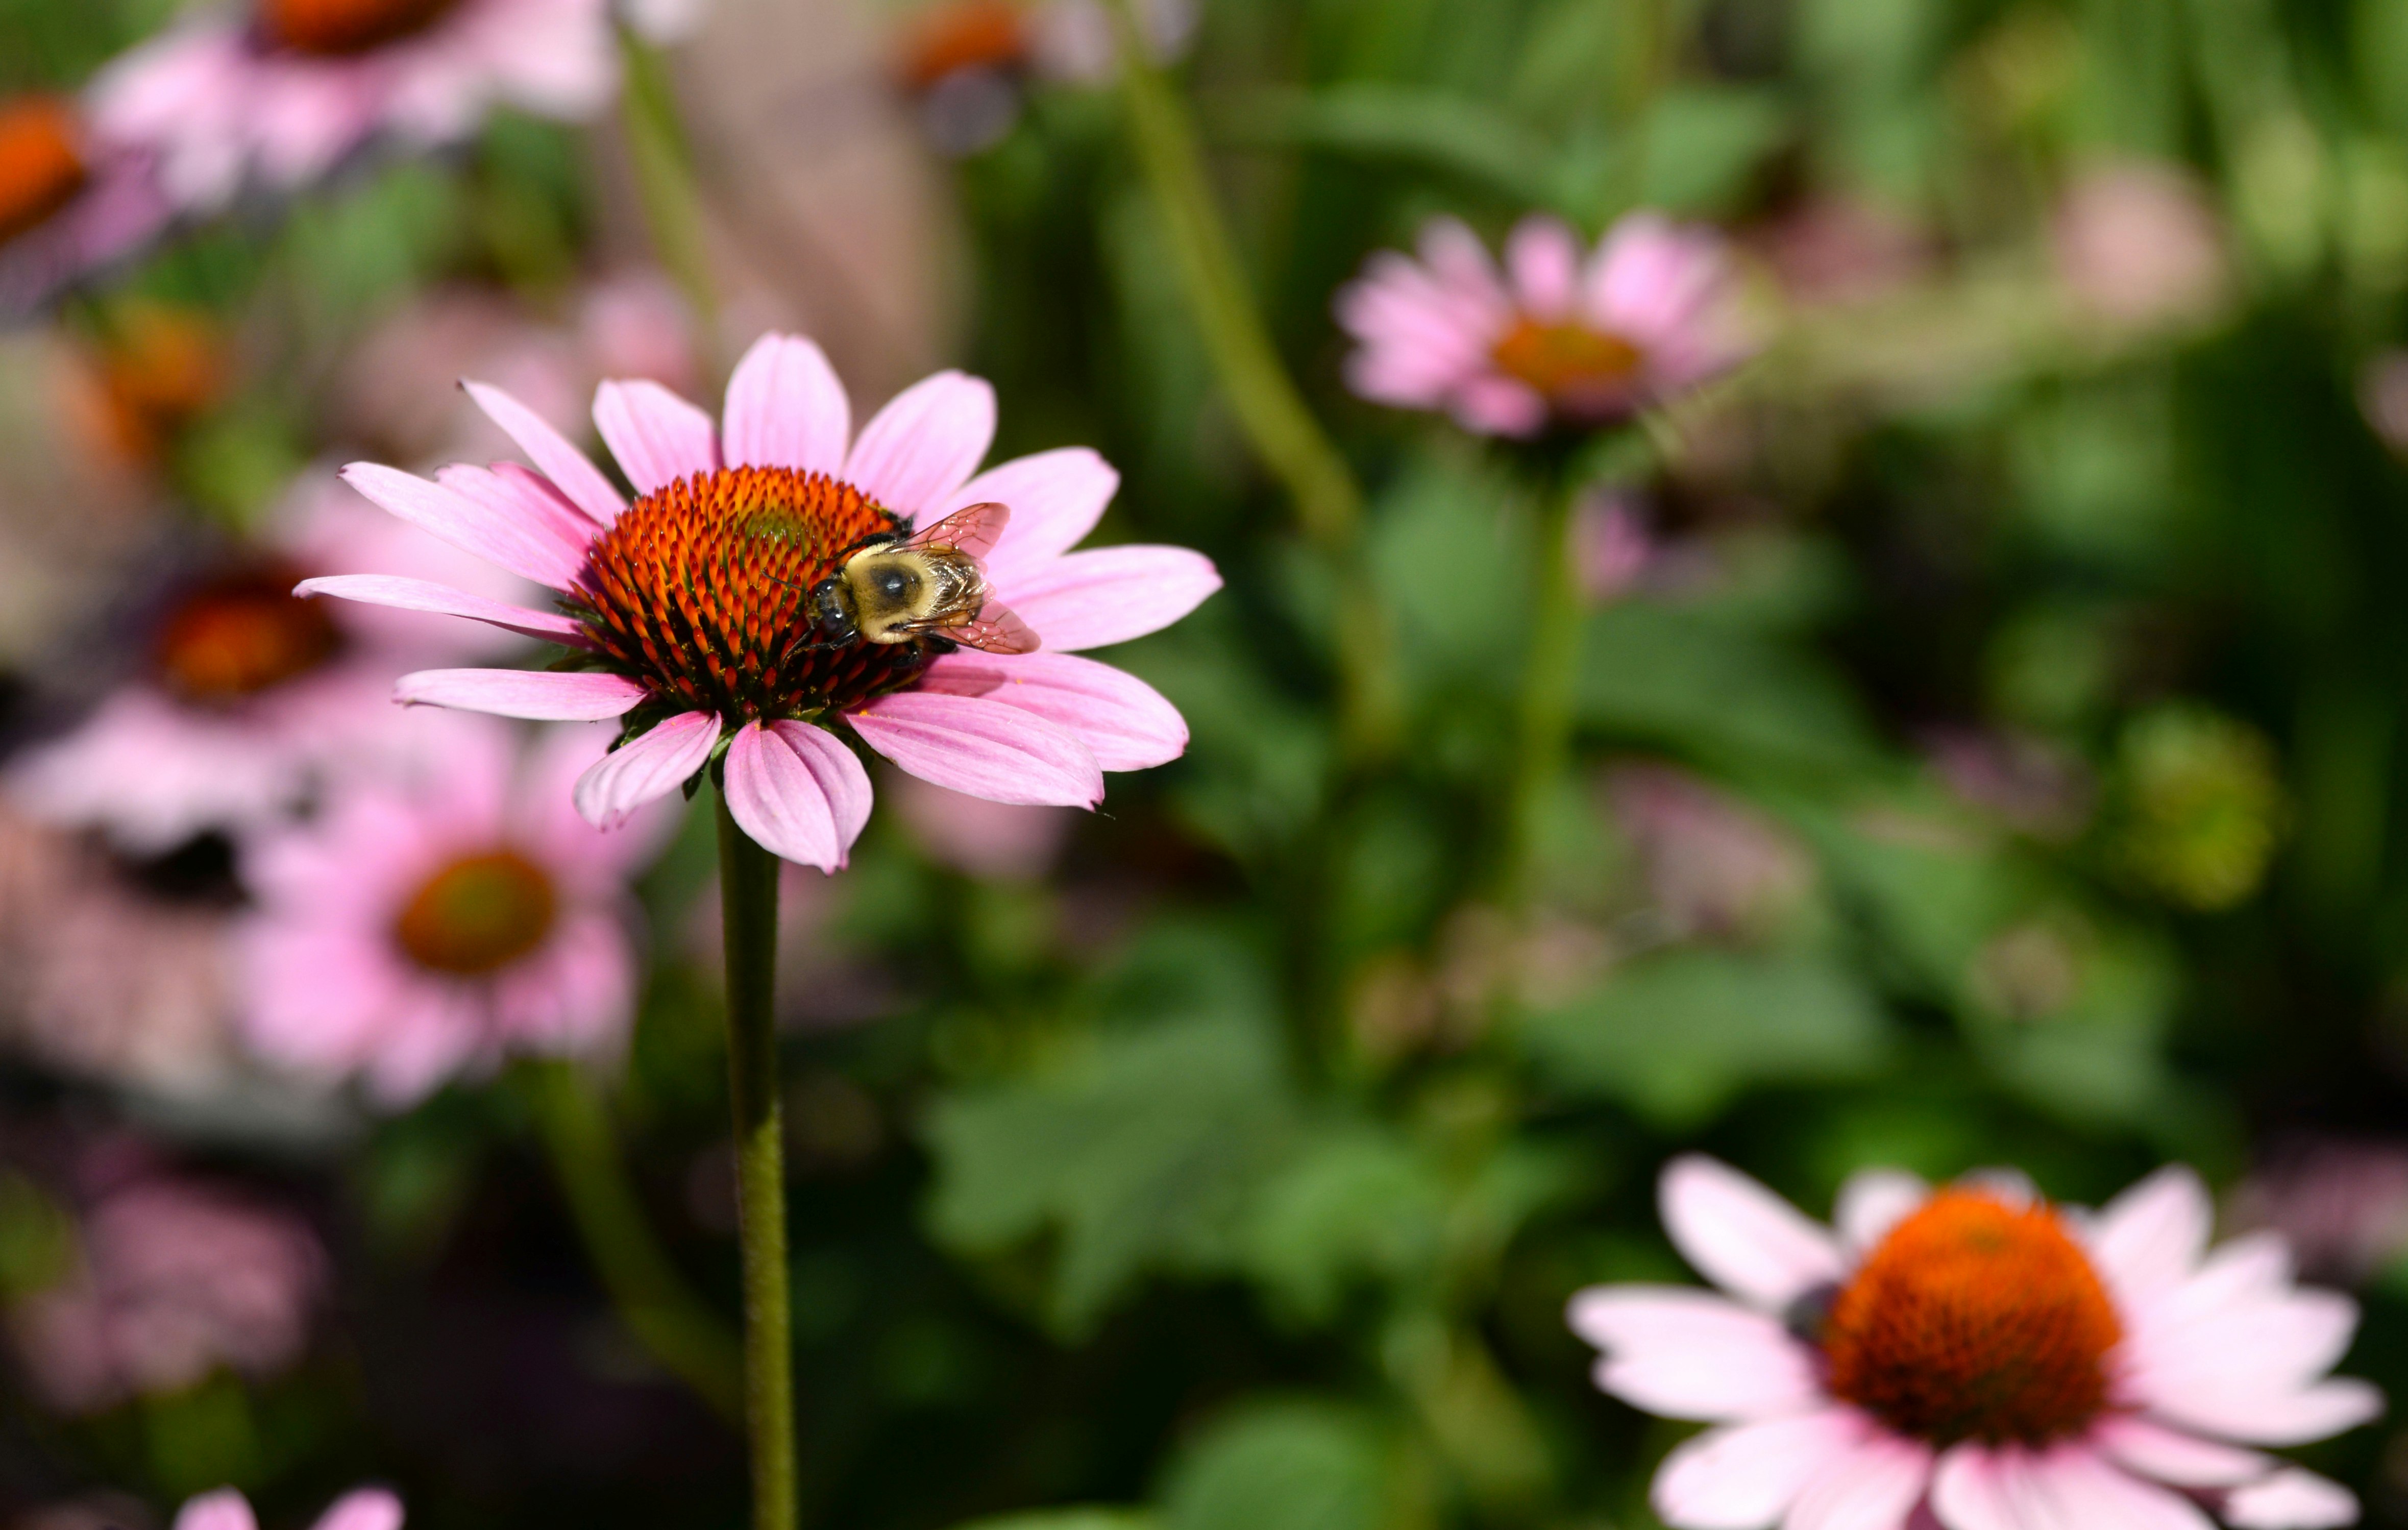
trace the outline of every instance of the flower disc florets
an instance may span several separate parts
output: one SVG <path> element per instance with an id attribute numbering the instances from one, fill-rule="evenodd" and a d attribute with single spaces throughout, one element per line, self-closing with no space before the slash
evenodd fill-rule
<path id="1" fill-rule="evenodd" d="M 228 706 L 320 668 L 342 649 L 343 635 L 322 605 L 291 595 L 296 572 L 279 564 L 269 563 L 223 572 L 194 586 L 166 613 L 154 637 L 153 657 L 160 676 L 170 692 L 188 702 Z"/>
<path id="2" fill-rule="evenodd" d="M 811 594 L 867 537 L 903 530 L 903 521 L 848 484 L 822 473 L 746 466 L 692 474 L 637 500 L 592 544 L 587 590 L 570 601 L 608 666 L 645 685 L 655 701 L 674 712 L 702 711 L 735 722 L 803 718 L 853 706 L 914 681 L 936 657 L 921 642 L 817 646 Z"/>
<path id="3" fill-rule="evenodd" d="M 0 102 L 0 245 L 45 223 L 75 198 L 87 183 L 89 171 L 79 147 L 74 116 L 65 103 L 46 95 Z"/>
<path id="4" fill-rule="evenodd" d="M 2114 1307 L 2090 1262 L 2047 1205 L 2015 1206 L 1980 1191 L 1955 1190 L 1938 1193 L 1885 1236 L 1837 1296 L 1821 1335 L 1830 1391 L 1907 1436 L 1942 1446 L 1962 1440 L 2042 1445 L 2077 1434 L 2100 1413 L 2108 1399 L 2107 1356 L 2122 1335 Z"/>

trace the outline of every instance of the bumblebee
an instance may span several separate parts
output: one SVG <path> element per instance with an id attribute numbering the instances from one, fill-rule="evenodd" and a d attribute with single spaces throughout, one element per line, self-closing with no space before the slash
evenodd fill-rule
<path id="1" fill-rule="evenodd" d="M 1009 523 L 1009 507 L 994 501 L 966 508 L 909 536 L 882 535 L 868 539 L 848 556 L 838 571 L 813 587 L 810 598 L 821 645 L 834 647 L 856 642 L 896 645 L 924 638 L 944 645 L 957 643 L 997 654 L 1026 654 L 1041 646 L 1038 634 L 993 596 L 981 565 Z"/>

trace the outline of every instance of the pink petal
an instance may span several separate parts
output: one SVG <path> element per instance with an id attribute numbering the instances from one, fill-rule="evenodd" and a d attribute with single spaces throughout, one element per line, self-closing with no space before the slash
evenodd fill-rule
<path id="1" fill-rule="evenodd" d="M 1118 488 L 1120 475 L 1098 454 L 1084 448 L 1065 448 L 1017 458 L 979 474 L 939 505 L 939 517 L 989 500 L 1008 505 L 1013 513 L 1002 542 L 986 562 L 988 576 L 999 588 L 1072 548 L 1095 527 Z"/>
<path id="2" fill-rule="evenodd" d="M 638 808 L 676 789 L 706 763 L 718 736 L 720 722 L 715 714 L 696 711 L 670 716 L 634 740 L 607 754 L 578 779 L 572 798 L 580 816 L 598 829 L 615 828 Z"/>
<path id="3" fill-rule="evenodd" d="M 1783 1522 L 1783 1530 L 1904 1530 L 1909 1516 L 1925 1493 L 1931 1478 L 1932 1453 L 1928 1446 L 1877 1432 L 1826 1463 L 1824 1469 L 1808 1483 Z"/>
<path id="4" fill-rule="evenodd" d="M 355 462 L 340 471 L 343 480 L 366 498 L 403 520 L 514 573 L 555 588 L 571 588 L 586 560 L 586 544 L 557 533 L 557 529 L 491 505 L 480 505 L 450 488 L 381 465 Z"/>
<path id="5" fill-rule="evenodd" d="M 1555 322 L 1570 317 L 1578 295 L 1581 257 L 1580 241 L 1567 225 L 1553 217 L 1533 216 L 1524 219 L 1510 234 L 1505 255 L 1519 304 L 1531 316 L 1543 322 Z"/>
<path id="6" fill-rule="evenodd" d="M 1191 550 L 1170 546 L 1122 545 L 1066 555 L 996 588 L 997 596 L 1039 634 L 1046 649 L 1058 653 L 1111 645 L 1151 633 L 1178 621 L 1222 586 L 1222 579 L 1210 559 Z"/>
<path id="7" fill-rule="evenodd" d="M 592 412 L 595 426 L 634 487 L 644 496 L 694 474 L 714 471 L 720 465 L 713 422 L 706 412 L 653 381 L 607 381 L 598 385 Z"/>
<path id="8" fill-rule="evenodd" d="M 2285 1467 L 2261 1481 L 2236 1490 L 2225 1501 L 2220 1517 L 2236 1530 L 2326 1530 L 2358 1523 L 2360 1508 L 2353 1494 L 2338 1484 L 2301 1468 Z"/>
<path id="9" fill-rule="evenodd" d="M 394 699 L 406 704 L 427 704 L 538 721 L 595 721 L 623 715 L 645 700 L 645 688 L 625 677 L 599 672 L 509 671 L 485 669 L 453 669 L 419 671 L 404 675 L 394 684 Z"/>
<path id="10" fill-rule="evenodd" d="M 916 688 L 920 693 L 979 697 L 1033 714 L 1068 729 L 1087 745 L 1101 771 L 1117 772 L 1152 768 L 1183 754 L 1189 734 L 1178 711 L 1142 680 L 1109 666 L 1066 654 L 1040 653 L 1020 656 L 996 656 L 967 650 L 939 659 Z"/>
<path id="11" fill-rule="evenodd" d="M 316 1523 L 313 1530 L 401 1530 L 405 1518 L 403 1507 L 395 1494 L 382 1489 L 360 1489 L 348 1494 L 330 1507 Z"/>
<path id="12" fill-rule="evenodd" d="M 2173 1423 L 2233 1440 L 2271 1446 L 2295 1445 L 2320 1439 L 2354 1427 L 2379 1415 L 2385 1407 L 2381 1392 L 2367 1382 L 2351 1378 L 2335 1378 L 2288 1393 L 2268 1393 L 2249 1387 L 2194 1388 L 2186 1394 L 2152 1396 L 2151 1411 Z"/>
<path id="13" fill-rule="evenodd" d="M 1100 772 L 1090 750 L 1068 730 L 1028 713 L 982 699 L 902 691 L 881 699 L 848 718 L 872 749 L 925 781 L 988 801 L 1023 804 L 1093 807 L 1104 795 Z"/>
<path id="14" fill-rule="evenodd" d="M 747 835 L 782 859 L 830 873 L 842 868 L 869 815 L 873 791 L 867 774 L 852 750 L 822 728 L 796 721 L 782 721 L 765 727 L 756 720 L 737 731 L 724 762 L 725 799 L 732 817 Z"/>
<path id="15" fill-rule="evenodd" d="M 2121 1298 L 2134 1306 L 2187 1277 L 2206 1248 L 2213 1210 L 2205 1187 L 2192 1171 L 2175 1164 L 2157 1171 L 2104 1207 L 2087 1234 L 2088 1245 Z"/>
<path id="16" fill-rule="evenodd" d="M 1659 1190 L 1660 1213 L 1672 1242 L 1694 1267 L 1722 1288 L 1767 1310 L 1779 1311 L 1814 1287 L 1838 1281 L 1843 1271 L 1839 1252 L 1829 1234 L 1755 1180 L 1716 1161 L 1698 1155 L 1685 1155 L 1666 1167 Z"/>
<path id="17" fill-rule="evenodd" d="M 2189 1498 L 2125 1473 L 2080 1444 L 2070 1444 L 2029 1457 L 2027 1468 L 2030 1498 L 2050 1506 L 2056 1525 L 2119 1530 L 2215 1530 L 2209 1517 Z"/>
<path id="18" fill-rule="evenodd" d="M 231 1487 L 192 1498 L 182 1506 L 174 1523 L 173 1530 L 257 1530 L 255 1517 L 244 1495 Z"/>
<path id="19" fill-rule="evenodd" d="M 947 500 L 972 474 L 993 442 L 996 407 L 992 387 L 982 380 L 947 370 L 923 380 L 892 399 L 864 427 L 851 452 L 843 476 L 870 498 L 909 519 L 917 520 Z"/>
<path id="20" fill-rule="evenodd" d="M 1756 1530 L 1777 1523 L 1829 1458 L 1857 1443 L 1864 1427 L 1861 1420 L 1847 1410 L 1834 1408 L 1802 1415 L 1713 1428 L 1683 1444 L 1667 1458 L 1651 1485 L 1651 1503 L 1659 1518 L 1684 1530 Z"/>
<path id="21" fill-rule="evenodd" d="M 596 467 L 578 449 L 542 418 L 503 390 L 480 382 L 464 382 L 462 385 L 479 408 L 522 449 L 543 476 L 573 503 L 601 526 L 610 525 L 625 508 L 624 499 Z"/>
<path id="22" fill-rule="evenodd" d="M 1857 1172 L 1842 1185 L 1835 1205 L 1834 1221 L 1848 1252 L 1860 1256 L 1879 1243 L 1896 1224 L 1928 1200 L 1931 1190 L 1920 1177 L 1903 1171 L 1875 1168 Z"/>
<path id="23" fill-rule="evenodd" d="M 2259 1477 L 2272 1465 L 2272 1459 L 2258 1452 L 2210 1441 L 2130 1415 L 2115 1415 L 2100 1421 L 2091 1431 L 2091 1437 L 2110 1458 L 2141 1476 L 2185 1488 L 2227 1487 Z"/>
<path id="24" fill-rule="evenodd" d="M 1567 1315 L 1573 1331 L 1604 1351 L 1594 1375 L 1598 1387 L 1640 1407 L 1667 1416 L 1716 1422 L 1760 1419 L 1817 1409 L 1824 1404 L 1811 1353 L 1776 1321 L 1706 1292 L 1686 1288 L 1622 1285 L 1592 1288 L 1574 1295 Z"/>
<path id="25" fill-rule="evenodd" d="M 801 337 L 764 334 L 744 355 L 729 381 L 724 406 L 724 455 L 727 465 L 781 467 L 838 476 L 843 473 L 850 429 L 850 402 L 834 369 L 817 344 Z"/>
<path id="26" fill-rule="evenodd" d="M 579 550 L 565 580 L 553 582 L 556 588 L 568 588 L 580 583 L 592 543 L 603 529 L 545 478 L 523 464 L 505 460 L 483 469 L 466 464 L 450 464 L 435 473 L 436 482 L 491 515 L 525 524 L 549 543 Z"/>
<path id="27" fill-rule="evenodd" d="M 343 575 L 308 579 L 294 587 L 296 597 L 325 596 L 385 607 L 466 617 L 542 640 L 583 646 L 587 642 L 580 625 L 564 614 L 531 610 L 464 592 L 427 580 L 379 575 Z"/>

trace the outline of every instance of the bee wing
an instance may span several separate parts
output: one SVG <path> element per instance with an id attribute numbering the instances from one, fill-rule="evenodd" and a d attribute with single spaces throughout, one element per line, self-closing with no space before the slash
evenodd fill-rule
<path id="1" fill-rule="evenodd" d="M 971 622 L 964 627 L 945 629 L 943 635 L 958 642 L 990 653 L 1011 655 L 1035 652 L 1042 645 L 1039 635 L 1022 618 L 999 601 L 990 599 Z"/>
<path id="2" fill-rule="evenodd" d="M 914 532 L 904 545 L 913 549 L 930 547 L 951 548 L 976 561 L 983 561 L 999 540 L 1011 512 L 1004 503 L 989 501 L 972 505 Z"/>

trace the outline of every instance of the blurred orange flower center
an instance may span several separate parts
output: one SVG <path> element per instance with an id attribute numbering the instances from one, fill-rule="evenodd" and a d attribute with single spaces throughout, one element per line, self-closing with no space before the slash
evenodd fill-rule
<path id="1" fill-rule="evenodd" d="M 516 851 L 499 850 L 461 859 L 443 867 L 415 892 L 399 916 L 394 928 L 395 940 L 411 960 L 429 970 L 460 976 L 485 975 L 522 958 L 540 945 L 553 926 L 556 911 L 555 888 L 545 872 Z"/>
<path id="2" fill-rule="evenodd" d="M 6 243 L 41 224 L 70 202 L 85 184 L 89 172 L 79 151 L 74 115 L 65 102 L 41 95 L 0 103 L 0 244 Z"/>
<path id="3" fill-rule="evenodd" d="M 1543 323 L 1525 315 L 1494 345 L 1491 357 L 1499 369 L 1532 387 L 1552 403 L 1584 408 L 1620 401 L 1645 361 L 1641 350 L 1624 338 L 1570 323 Z"/>
<path id="4" fill-rule="evenodd" d="M 815 647 L 812 593 L 867 536 L 901 530 L 901 521 L 850 484 L 819 473 L 748 466 L 695 474 L 638 499 L 593 545 L 580 615 L 598 651 L 611 667 L 646 685 L 657 700 L 677 710 L 705 710 L 733 719 L 799 717 L 849 707 L 915 680 L 935 656 L 919 642 Z"/>
<path id="5" fill-rule="evenodd" d="M 268 40 L 298 52 L 335 57 L 362 54 L 422 32 L 457 6 L 461 0 L 260 0 L 258 19 Z"/>
<path id="6" fill-rule="evenodd" d="M 1942 1445 L 1967 1439 L 2040 1445 L 2078 1432 L 2107 1405 L 2106 1357 L 2122 1335 L 2115 1310 L 2088 1259 L 2045 1204 L 2018 1208 L 1985 1192 L 1951 1189 L 1938 1193 L 1887 1234 L 1835 1299 L 1822 1335 L 1830 1390 L 1903 1434 Z"/>
<path id="7" fill-rule="evenodd" d="M 1029 47 L 1023 7 L 1010 0 L 944 0 L 919 12 L 906 30 L 900 51 L 899 74 L 908 89 L 924 91 L 954 72 L 973 68 L 1010 69 L 1023 64 Z"/>
<path id="8" fill-rule="evenodd" d="M 225 381 L 224 349 L 219 329 L 202 314 L 156 305 L 129 306 L 101 354 L 100 423 L 105 438 L 130 460 L 139 463 L 157 459 L 173 432 L 206 411 L 218 398 Z"/>
<path id="9" fill-rule="evenodd" d="M 225 702 L 259 693 L 312 670 L 332 657 L 342 644 L 339 631 L 320 603 L 291 595 L 295 577 L 288 570 L 266 568 L 215 577 L 189 594 L 170 612 L 159 630 L 153 656 L 166 686 L 188 700 L 204 702 Z"/>

